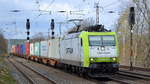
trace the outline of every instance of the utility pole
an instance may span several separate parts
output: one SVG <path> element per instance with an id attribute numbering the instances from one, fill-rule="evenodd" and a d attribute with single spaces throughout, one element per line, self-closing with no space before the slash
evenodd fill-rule
<path id="1" fill-rule="evenodd" d="M 99 23 L 99 2 L 97 3 L 95 3 L 96 13 L 96 25 L 100 24 Z"/>
<path id="2" fill-rule="evenodd" d="M 130 70 L 133 70 L 133 27 L 135 23 L 135 14 L 134 7 L 130 7 L 129 19 L 130 31 Z"/>
<path id="3" fill-rule="evenodd" d="M 59 29 L 60 37 L 61 39 L 61 35 L 62 31 L 61 33 L 61 27 L 62 23 L 60 21 L 59 25 Z"/>

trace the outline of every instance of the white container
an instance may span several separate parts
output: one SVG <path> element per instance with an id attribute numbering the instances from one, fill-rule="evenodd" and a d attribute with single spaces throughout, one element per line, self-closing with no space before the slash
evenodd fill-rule
<path id="1" fill-rule="evenodd" d="M 40 56 L 40 42 L 35 42 L 34 45 L 34 55 L 36 56 Z"/>
<path id="2" fill-rule="evenodd" d="M 60 50 L 59 52 L 60 48 L 60 45 L 59 47 L 60 40 L 58 39 L 50 39 L 48 42 L 48 50 L 49 50 L 48 54 L 48 58 L 59 60 L 60 58 Z"/>
<path id="3" fill-rule="evenodd" d="M 30 55 L 34 55 L 34 43 L 30 43 Z"/>
<path id="4" fill-rule="evenodd" d="M 40 56 L 43 57 L 48 57 L 48 41 L 41 41 L 40 44 Z"/>

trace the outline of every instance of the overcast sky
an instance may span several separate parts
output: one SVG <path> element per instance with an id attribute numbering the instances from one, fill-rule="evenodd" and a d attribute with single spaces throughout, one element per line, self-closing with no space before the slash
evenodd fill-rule
<path id="1" fill-rule="evenodd" d="M 122 9 L 120 8 L 123 2 L 127 2 L 127 0 L 0 0 L 0 29 L 3 30 L 6 37 L 7 38 L 20 38 L 25 39 L 26 37 L 26 31 L 25 27 L 26 19 L 29 18 L 31 23 L 31 36 L 39 32 L 43 32 L 44 35 L 48 35 L 48 28 L 50 28 L 49 24 L 51 19 L 55 19 L 56 25 L 55 30 L 56 34 L 60 34 L 58 33 L 59 29 L 59 22 L 63 22 L 64 23 L 61 27 L 63 32 L 74 26 L 74 25 L 72 22 L 66 23 L 67 20 L 72 19 L 78 18 L 79 19 L 93 18 L 95 21 L 95 16 L 96 10 L 94 6 L 94 3 L 99 1 L 100 10 L 100 24 L 104 24 L 106 28 L 111 29 L 115 27 L 114 25 L 117 23 L 117 20 L 119 16 L 119 14 Z M 62 13 L 61 13 L 57 11 L 67 11 Z M 18 10 L 20 11 L 14 12 L 12 11 L 14 10 Z M 114 13 L 109 13 L 109 11 L 114 11 Z M 70 11 L 72 11 L 71 13 L 70 15 Z M 15 24 L 16 22 L 16 26 Z"/>

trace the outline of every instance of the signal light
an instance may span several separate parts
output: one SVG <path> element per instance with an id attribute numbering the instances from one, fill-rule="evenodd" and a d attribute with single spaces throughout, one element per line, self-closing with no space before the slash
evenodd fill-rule
<path id="1" fill-rule="evenodd" d="M 28 18 L 26 24 L 26 29 L 28 29 L 29 31 L 30 27 L 30 22 Z"/>
<path id="2" fill-rule="evenodd" d="M 31 32 L 27 31 L 27 35 L 31 34 L 29 33 Z"/>
<path id="3" fill-rule="evenodd" d="M 51 32 L 52 36 L 52 39 L 56 38 L 54 36 L 54 19 L 51 19 L 51 26 L 52 34 Z"/>
<path id="4" fill-rule="evenodd" d="M 54 27 L 54 19 L 51 19 L 51 28 L 53 31 Z"/>
<path id="5" fill-rule="evenodd" d="M 28 38 L 27 36 L 27 40 L 30 40 L 29 36 Z"/>
<path id="6" fill-rule="evenodd" d="M 130 7 L 129 20 L 129 24 L 131 25 L 135 24 L 135 14 L 134 7 Z"/>
<path id="7" fill-rule="evenodd" d="M 54 35 L 54 32 L 52 32 L 52 35 Z"/>

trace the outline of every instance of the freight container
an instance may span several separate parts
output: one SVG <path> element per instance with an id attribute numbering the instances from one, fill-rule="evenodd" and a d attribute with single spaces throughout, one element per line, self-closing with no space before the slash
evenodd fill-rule
<path id="1" fill-rule="evenodd" d="M 10 54 L 13 53 L 13 47 L 11 45 Z"/>
<path id="2" fill-rule="evenodd" d="M 12 54 L 15 55 L 16 55 L 16 45 L 13 45 L 12 48 Z"/>
<path id="3" fill-rule="evenodd" d="M 9 39 L 8 42 L 8 53 L 12 52 L 11 51 L 12 45 L 22 44 L 25 43 L 23 42 L 27 40 L 24 39 Z"/>
<path id="4" fill-rule="evenodd" d="M 15 47 L 17 46 L 13 45 L 12 45 L 11 49 L 11 53 L 14 54 L 15 54 Z"/>
<path id="5" fill-rule="evenodd" d="M 16 48 L 16 55 L 18 55 L 18 47 L 19 45 L 17 43 Z"/>
<path id="6" fill-rule="evenodd" d="M 16 48 L 16 45 L 14 45 L 13 55 L 14 54 L 15 56 L 17 52 Z"/>
<path id="7" fill-rule="evenodd" d="M 27 54 L 26 53 L 26 46 L 27 45 L 23 44 L 23 55 Z"/>
<path id="8" fill-rule="evenodd" d="M 40 56 L 40 42 L 35 42 L 34 47 L 34 55 L 36 56 Z"/>
<path id="9" fill-rule="evenodd" d="M 21 44 L 21 50 L 20 54 L 22 57 L 23 53 L 23 44 Z"/>
<path id="10" fill-rule="evenodd" d="M 21 56 L 25 55 L 26 52 L 26 48 L 25 44 L 22 44 L 21 47 Z"/>
<path id="11" fill-rule="evenodd" d="M 17 55 L 17 45 L 15 45 L 15 53 L 13 54 Z"/>
<path id="12" fill-rule="evenodd" d="M 59 53 L 60 45 L 59 47 L 60 40 L 58 39 L 52 39 L 48 41 L 48 50 L 49 48 L 48 52 L 49 50 L 48 54 L 48 58 L 56 59 L 60 59 L 60 51 Z"/>
<path id="13" fill-rule="evenodd" d="M 17 50 L 17 55 L 19 56 L 21 53 L 21 45 L 18 44 L 16 48 Z"/>
<path id="14" fill-rule="evenodd" d="M 25 43 L 26 51 L 25 55 L 28 56 L 29 56 L 30 52 L 30 44 L 29 43 Z"/>
<path id="15" fill-rule="evenodd" d="M 30 55 L 33 56 L 34 56 L 34 43 L 30 43 Z"/>
<path id="16" fill-rule="evenodd" d="M 41 41 L 40 44 L 40 56 L 43 57 L 47 58 L 48 56 L 48 41 Z"/>

